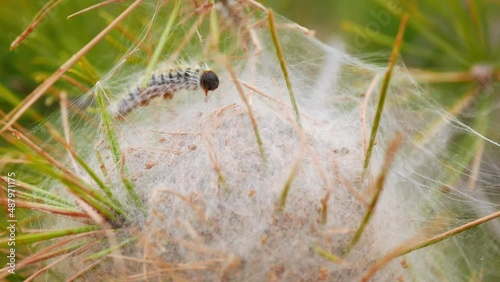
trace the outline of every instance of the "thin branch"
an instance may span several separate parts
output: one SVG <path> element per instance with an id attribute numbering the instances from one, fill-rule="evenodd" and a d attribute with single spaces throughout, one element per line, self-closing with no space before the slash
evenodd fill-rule
<path id="1" fill-rule="evenodd" d="M 54 8 L 64 0 L 51 0 L 37 13 L 32 21 L 29 25 L 11 44 L 9 50 L 11 51 L 21 44 L 24 39 L 36 28 L 49 12 L 51 10 Z"/>
<path id="2" fill-rule="evenodd" d="M 393 259 L 404 255 L 414 251 L 442 241 L 460 233 L 482 224 L 493 219 L 500 217 L 500 211 L 497 212 L 458 227 L 428 239 L 420 242 L 410 247 L 402 248 L 401 246 L 397 247 L 386 255 L 371 267 L 365 274 L 361 279 L 362 282 L 366 282 L 371 281 L 371 279 L 375 274 L 379 270 L 385 265 Z"/>
<path id="3" fill-rule="evenodd" d="M 245 94 L 240 82 L 237 78 L 231 65 L 229 61 L 226 61 L 227 68 L 232 80 L 236 86 L 237 90 L 247 109 L 248 114 L 253 128 L 257 143 L 260 153 L 265 163 L 267 163 L 267 158 L 264 146 L 263 145 L 262 139 L 260 135 L 259 130 L 253 110 L 248 99 Z"/>
<path id="4" fill-rule="evenodd" d="M 389 63 L 388 71 L 385 74 L 376 112 L 374 119 L 368 147 L 366 153 L 363 165 L 363 171 L 362 176 L 365 177 L 371 158 L 372 153 L 382 114 L 390 80 L 394 67 L 396 63 L 403 40 L 403 38 L 408 20 L 410 14 L 405 13 L 401 20 L 398 32 L 393 48 Z"/>
<path id="5" fill-rule="evenodd" d="M 272 10 L 268 8 L 268 17 L 269 27 L 274 45 L 280 64 L 285 80 L 286 84 L 290 97 L 290 98 L 296 117 L 297 122 L 301 128 L 302 127 L 301 123 L 300 116 L 295 97 L 289 75 L 285 59 L 279 39 L 277 32 L 276 26 L 274 20 L 274 15 Z"/>
<path id="6" fill-rule="evenodd" d="M 111 23 L 105 28 L 95 37 L 61 66 L 47 79 L 32 92 L 17 106 L 10 113 L 6 115 L 2 121 L 6 124 L 0 129 L 0 133 L 11 127 L 50 87 L 67 71 L 81 58 L 101 40 L 121 21 L 140 5 L 145 0 L 137 0 L 131 5 Z"/>
<path id="7" fill-rule="evenodd" d="M 363 232 L 367 226 L 370 220 L 374 214 L 375 210 L 377 204 L 383 189 L 387 175 L 395 157 L 397 151 L 401 145 L 403 139 L 403 135 L 399 132 L 393 139 L 389 145 L 387 149 L 385 159 L 380 173 L 376 180 L 375 185 L 375 192 L 367 210 L 357 230 L 348 246 L 343 256 L 347 256 L 352 249 L 358 242 Z"/>
<path id="8" fill-rule="evenodd" d="M 91 6 L 81 10 L 68 16 L 67 19 L 69 19 L 73 17 L 84 13 L 94 9 L 99 8 L 112 3 L 118 2 L 122 2 L 125 0 L 108 0 Z"/>

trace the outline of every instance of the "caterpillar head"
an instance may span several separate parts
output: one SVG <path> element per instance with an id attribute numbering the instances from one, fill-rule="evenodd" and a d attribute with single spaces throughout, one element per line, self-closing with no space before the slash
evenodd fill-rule
<path id="1" fill-rule="evenodd" d="M 206 97 L 208 93 L 208 91 L 212 91 L 218 88 L 219 83 L 219 79 L 217 75 L 212 71 L 209 70 L 202 73 L 200 80 L 200 85 L 201 87 L 205 92 Z"/>

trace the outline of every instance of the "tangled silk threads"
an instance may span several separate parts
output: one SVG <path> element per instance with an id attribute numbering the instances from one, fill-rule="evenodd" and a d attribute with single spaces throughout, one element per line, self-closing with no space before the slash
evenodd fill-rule
<path id="1" fill-rule="evenodd" d="M 161 111 L 119 124 L 114 128 L 122 159 L 117 163 L 106 131 L 79 121 L 74 129 L 79 133 L 72 147 L 103 180 L 123 207 L 127 219 L 115 234 L 121 242 L 141 241 L 141 244 L 127 244 L 120 248 L 126 271 L 121 271 L 112 260 L 103 261 L 82 278 L 87 281 L 101 279 L 136 280 L 142 277 L 192 281 L 360 281 L 367 271 L 396 250 L 407 249 L 422 240 L 464 224 L 476 214 L 498 209 L 498 205 L 483 195 L 497 195 L 484 185 L 492 182 L 483 176 L 491 173 L 492 169 L 475 174 L 458 170 L 466 167 L 460 155 L 447 155 L 452 145 L 459 145 L 457 137 L 476 135 L 458 126 L 449 112 L 433 102 L 431 93 L 422 92 L 402 68 L 394 72 L 388 95 L 393 98 L 386 105 L 370 169 L 374 176 L 362 181 L 365 143 L 377 105 L 376 92 L 385 69 L 365 62 L 305 36 L 300 30 L 283 28 L 289 22 L 280 22 L 279 34 L 302 120 L 302 129 L 296 124 L 287 94 L 286 83 L 268 31 L 255 28 L 255 37 L 261 44 L 261 51 L 233 64 L 234 73 L 244 90 L 240 94 L 236 83 L 229 82 L 220 85 L 217 75 L 203 66 L 168 67 L 133 81 L 136 86 L 115 101 L 113 112 L 118 119 L 157 96 L 169 98 L 178 90 L 217 90 L 219 98 L 210 102 L 176 103 L 175 111 Z M 477 273 L 497 282 L 498 243 L 485 227 L 463 237 L 456 236 L 390 261 L 379 270 L 372 281 L 457 281 L 472 280 Z M 408 137 L 396 154 L 392 167 L 384 168 L 387 144 L 399 132 Z M 103 81 L 104 89 L 123 89 L 131 71 L 124 69 L 122 78 L 114 68 Z M 68 279 L 82 262 L 82 256 L 72 256 L 60 266 L 60 277 Z M 348 255 L 343 255 L 368 213 L 373 215 L 358 242 Z M 380 175 L 384 177 L 383 191 L 375 209 L 367 206 Z M 130 200 L 125 175 L 145 204 L 145 210 Z M 61 230 L 75 222 L 63 216 L 52 229 Z M 268 163 L 263 161 L 255 133 L 258 129 Z M 479 180 L 474 192 L 466 186 L 473 177 Z M 481 166 L 498 167 L 486 157 L 481 160 Z M 222 77 L 228 77 L 222 66 L 213 65 Z M 233 33 L 229 33 L 225 43 L 238 42 Z M 424 147 L 416 140 L 423 132 L 426 138 Z M 99 124 L 99 115 L 88 115 L 89 119 Z M 184 56 L 198 58 L 199 54 L 189 53 Z M 240 98 L 248 96 L 250 107 Z M 285 190 L 286 205 L 280 203 Z M 88 183 L 92 183 L 92 175 L 87 175 Z"/>
<path id="2" fill-rule="evenodd" d="M 179 67 L 164 71 L 160 71 L 155 73 L 149 78 L 145 87 L 139 84 L 123 98 L 119 101 L 114 109 L 115 115 L 118 118 L 123 117 L 139 106 L 145 106 L 154 98 L 162 96 L 165 100 L 173 97 L 173 93 L 180 90 L 194 91 L 202 88 L 206 95 L 217 88 L 219 84 L 219 78 L 212 70 L 206 70 L 196 67 Z"/>

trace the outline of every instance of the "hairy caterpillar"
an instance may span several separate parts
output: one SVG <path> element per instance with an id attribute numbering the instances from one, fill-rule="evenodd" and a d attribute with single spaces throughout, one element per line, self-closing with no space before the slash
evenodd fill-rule
<path id="1" fill-rule="evenodd" d="M 155 73 L 149 78 L 145 87 L 137 86 L 118 102 L 114 110 L 117 118 L 121 118 L 126 115 L 139 106 L 146 106 L 152 98 L 163 96 L 164 99 L 169 99 L 173 97 L 173 93 L 180 90 L 187 90 L 192 91 L 197 90 L 201 87 L 207 96 L 208 92 L 217 89 L 219 82 L 218 76 L 212 70 L 204 70 L 200 68 L 188 67 L 179 67 Z"/>

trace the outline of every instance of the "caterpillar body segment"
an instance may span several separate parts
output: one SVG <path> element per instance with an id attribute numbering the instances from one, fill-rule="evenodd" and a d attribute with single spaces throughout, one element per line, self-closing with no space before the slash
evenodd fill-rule
<path id="1" fill-rule="evenodd" d="M 157 72 L 151 75 L 147 82 L 146 87 L 142 87 L 138 85 L 134 88 L 123 98 L 115 106 L 114 110 L 116 118 L 122 118 L 139 106 L 146 106 L 153 99 L 161 96 L 166 99 L 172 98 L 175 92 L 181 90 L 194 91 L 202 88 L 206 97 L 208 92 L 217 89 L 219 82 L 218 76 L 212 70 L 204 70 L 200 68 L 186 67 L 180 67 L 163 71 Z"/>

